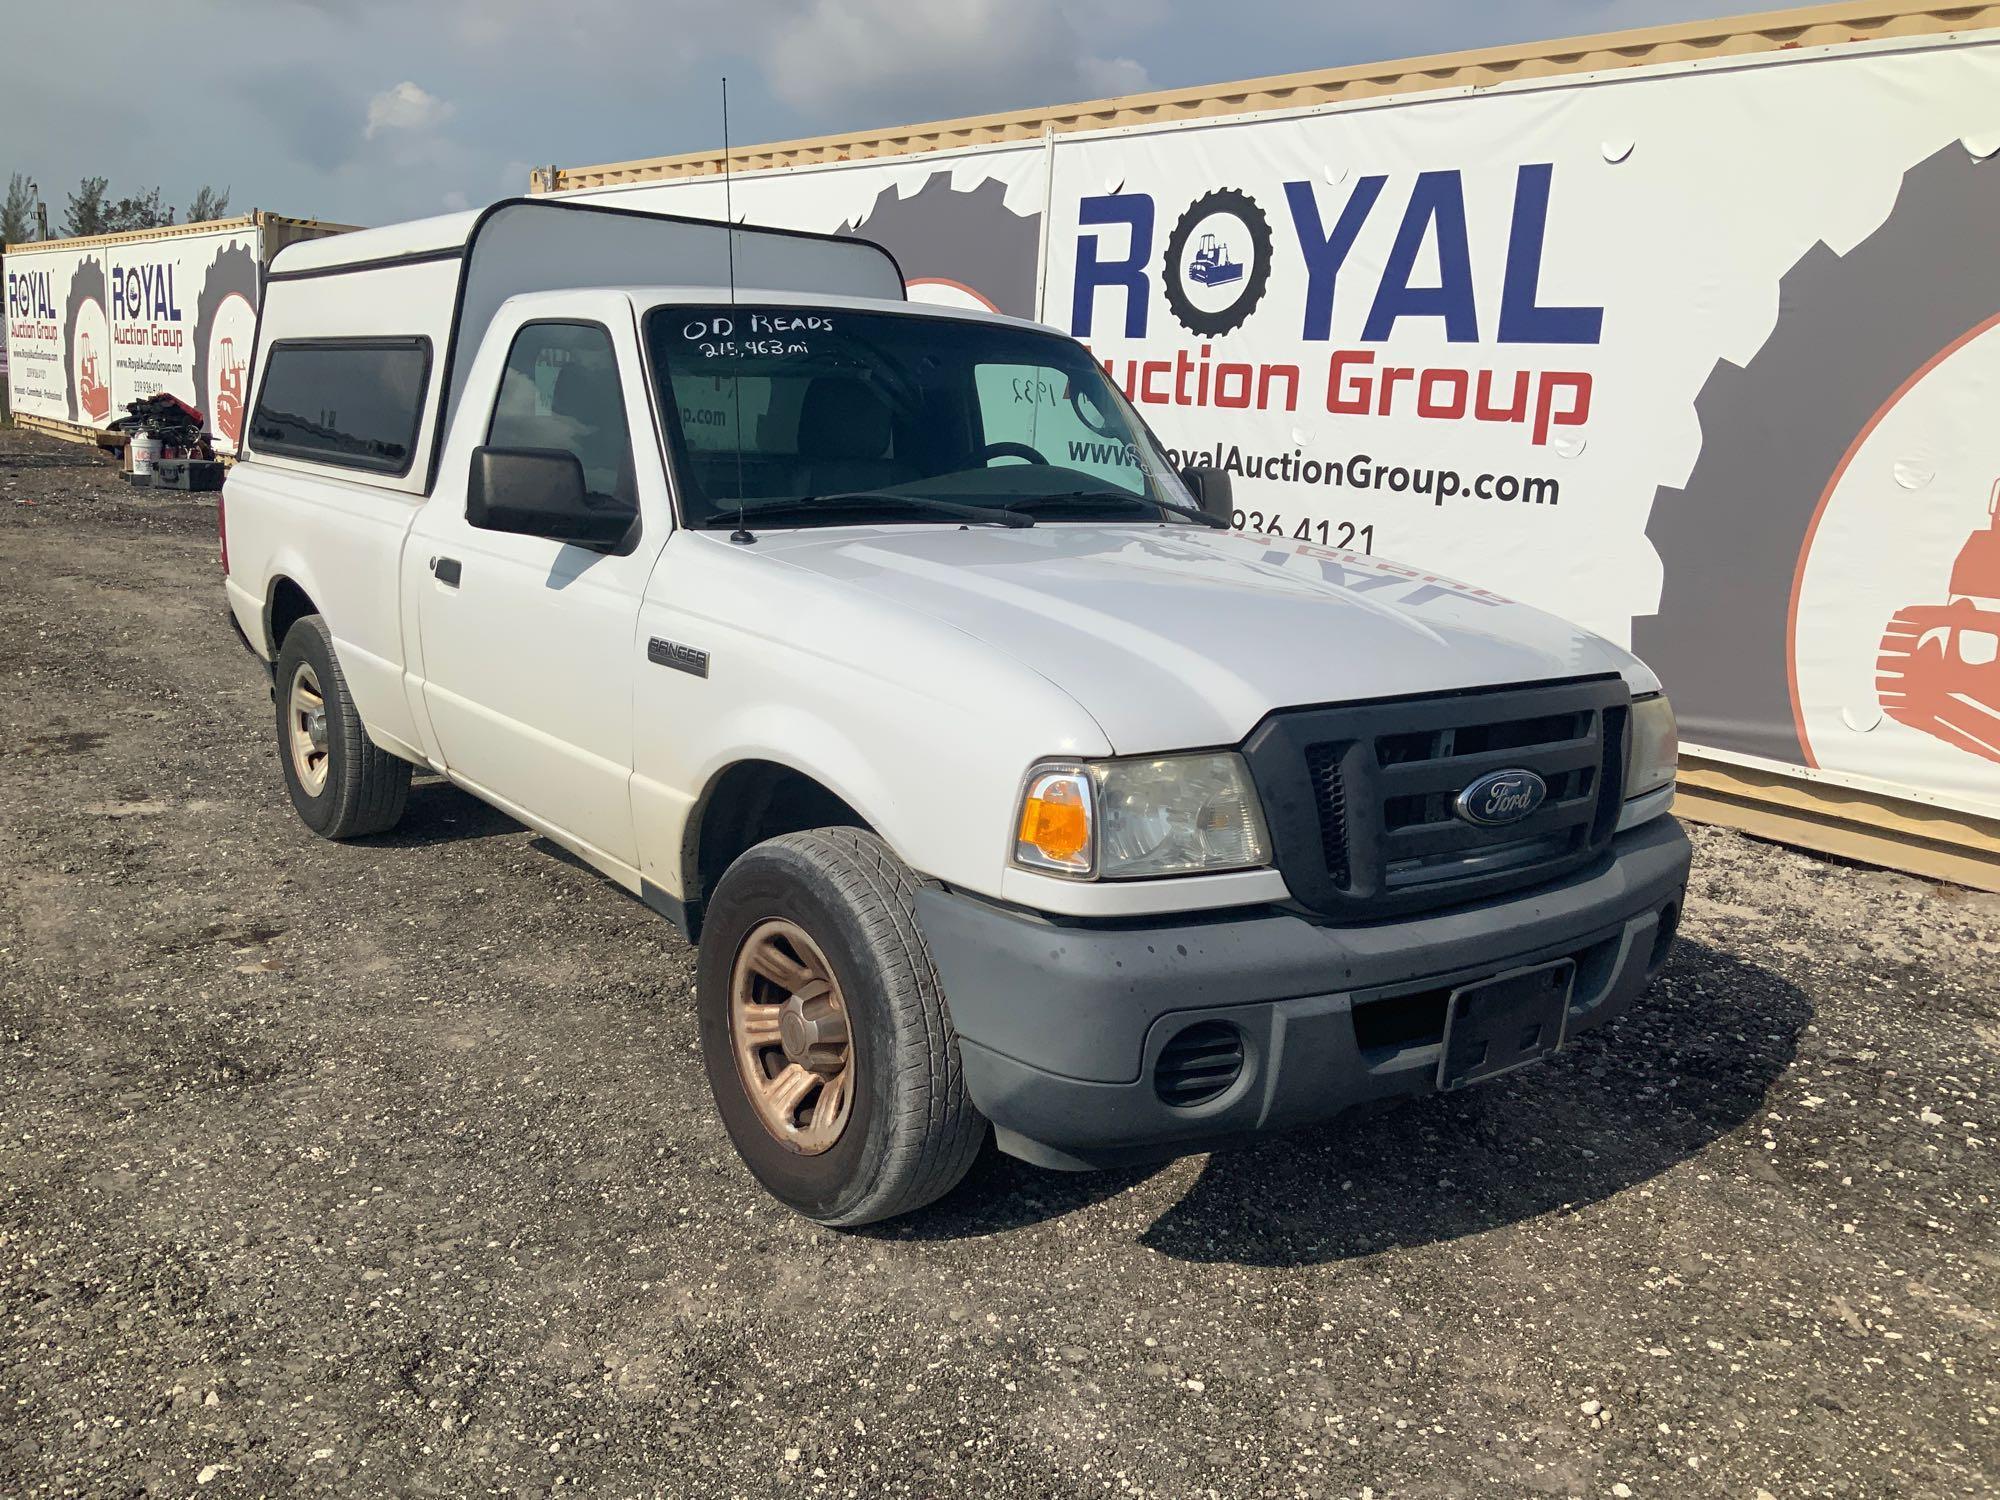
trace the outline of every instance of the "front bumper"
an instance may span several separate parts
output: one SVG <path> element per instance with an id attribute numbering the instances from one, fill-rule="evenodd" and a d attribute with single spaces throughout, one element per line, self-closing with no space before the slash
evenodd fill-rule
<path id="1" fill-rule="evenodd" d="M 1557 883 L 1477 905 L 1366 926 L 1333 927 L 1286 912 L 1218 913 L 1144 926 L 1062 924 L 939 889 L 919 893 L 918 915 L 949 999 L 969 1092 L 1010 1153 L 1049 1166 L 1080 1169 L 1187 1153 L 1229 1138 L 1326 1119 L 1361 1104 L 1436 1089 L 1449 993 L 1459 986 L 1558 958 L 1576 961 L 1564 1036 L 1603 1024 L 1629 1007 L 1664 962 L 1678 918 L 1690 863 L 1689 840 L 1670 817 L 1616 836 L 1607 862 Z M 1192 1024 L 1224 1021 L 1241 1037 L 1242 1069 L 1218 1096 L 1195 1105 L 1168 1104 L 1155 1089 L 1160 1054 Z"/>

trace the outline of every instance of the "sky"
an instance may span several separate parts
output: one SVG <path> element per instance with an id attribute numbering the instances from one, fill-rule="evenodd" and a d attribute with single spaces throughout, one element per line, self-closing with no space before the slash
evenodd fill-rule
<path id="1" fill-rule="evenodd" d="M 257 209 L 347 223 L 376 224 L 476 205 L 526 191 L 530 165 L 574 165 L 708 149 L 720 144 L 719 77 L 730 77 L 731 137 L 740 145 L 1508 43 L 1544 40 L 1771 8 L 1738 0 L 1055 0 L 122 0 L 9 5 L 0 86 L 0 176 L 19 170 L 39 183 L 54 226 L 82 176 L 106 175 L 115 198 L 156 186 L 182 206 L 202 182 L 231 189 L 231 212 Z"/>

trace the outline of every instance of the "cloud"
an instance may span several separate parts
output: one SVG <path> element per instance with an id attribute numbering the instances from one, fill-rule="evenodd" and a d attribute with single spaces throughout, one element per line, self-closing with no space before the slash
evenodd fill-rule
<path id="1" fill-rule="evenodd" d="M 1156 0 L 613 0 L 429 0 L 273 0 L 271 25 L 241 26 L 242 0 L 174 0 L 171 9 L 190 34 L 227 33 L 233 41 L 225 90 L 155 90 L 141 103 L 105 88 L 89 69 L 15 69 L 0 97 L 0 170 L 26 170 L 59 208 L 66 183 L 105 173 L 120 194 L 159 184 L 181 204 L 203 178 L 232 183 L 237 203 L 357 223 L 435 212 L 444 194 L 461 190 L 472 203 L 525 190 L 528 164 L 597 162 L 710 148 L 719 145 L 716 76 L 731 76 L 732 134 L 743 144 L 1057 104 L 1129 93 L 1668 21 L 1746 9 L 1741 0 L 1374 0 L 1236 0 L 1201 6 Z M 9 57 L 79 56 L 96 44 L 90 7 L 42 4 L 7 8 Z M 206 152 L 162 150 L 167 140 L 207 140 Z"/>
<path id="2" fill-rule="evenodd" d="M 1131 57 L 1079 59 L 1078 78 L 1087 86 L 1091 97 L 1115 97 L 1148 91 L 1154 86 L 1144 65 Z"/>
<path id="3" fill-rule="evenodd" d="M 866 102 L 887 121 L 914 121 L 930 116 L 1024 107 L 1149 88 L 1148 70 L 1122 51 L 1152 20 L 1151 6 L 1115 3 L 1096 6 L 1090 37 L 1077 30 L 1075 8 L 1058 0 L 933 0 L 918 6 L 902 0 L 811 0 L 789 24 L 773 27 L 762 66 L 774 94 L 804 114 L 844 115 Z M 1122 48 L 1116 54 L 1093 46 L 1094 36 L 1118 37 Z"/>
<path id="4" fill-rule="evenodd" d="M 368 105 L 365 137 L 372 140 L 385 131 L 399 130 L 424 131 L 434 129 L 455 114 L 455 106 L 431 94 L 415 83 L 407 80 L 373 96 Z"/>

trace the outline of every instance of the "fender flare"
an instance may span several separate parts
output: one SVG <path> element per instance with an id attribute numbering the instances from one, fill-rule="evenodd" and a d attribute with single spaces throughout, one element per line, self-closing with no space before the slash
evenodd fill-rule
<path id="1" fill-rule="evenodd" d="M 722 742 L 726 746 L 707 759 L 697 779 L 700 787 L 683 825 L 677 859 L 684 901 L 699 902 L 701 836 L 716 794 L 726 777 L 739 766 L 754 763 L 772 764 L 821 786 L 852 809 L 899 857 L 909 864 L 908 845 L 898 837 L 893 818 L 884 817 L 890 793 L 880 777 L 869 774 L 869 757 L 833 723 L 791 705 L 763 704 L 751 711 Z M 771 732 L 770 720 L 778 720 L 777 732 Z"/>
<path id="2" fill-rule="evenodd" d="M 288 583 L 299 589 L 313 608 L 312 612 L 324 614 L 319 593 L 309 578 L 309 571 L 302 558 L 292 554 L 285 554 L 274 560 L 265 573 L 260 615 L 264 641 L 269 651 L 269 659 L 275 663 L 282 642 L 276 638 L 273 628 L 275 603 L 281 586 Z"/>

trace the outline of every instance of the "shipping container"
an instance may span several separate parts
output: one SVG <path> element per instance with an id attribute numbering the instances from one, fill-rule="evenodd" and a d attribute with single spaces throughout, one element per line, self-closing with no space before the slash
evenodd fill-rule
<path id="1" fill-rule="evenodd" d="M 90 438 L 124 414 L 127 403 L 164 391 L 205 412 L 219 452 L 234 453 L 245 406 L 244 376 L 250 362 L 264 268 L 283 245 L 342 232 L 350 227 L 259 212 L 231 219 L 114 234 L 8 245 L 5 252 L 7 393 L 15 418 L 61 435 Z"/>
<path id="2" fill-rule="evenodd" d="M 1559 611 L 1639 651 L 1671 686 L 1688 746 L 1685 807 L 1797 841 L 1986 884 L 2000 883 L 2000 443 L 2000 159 L 2000 7 L 1843 4 L 738 149 L 730 156 L 734 213 L 755 223 L 865 234 L 899 255 L 915 297 L 1037 317 L 1084 338 L 1171 449 L 1233 471 L 1239 524 L 1270 538 L 1270 566 L 1334 577 L 1344 552 L 1376 553 Z M 720 153 L 535 171 L 533 187 L 626 207 L 715 216 L 725 211 Z M 1339 641 L 1271 641 L 1273 652 L 1341 650 Z"/>

